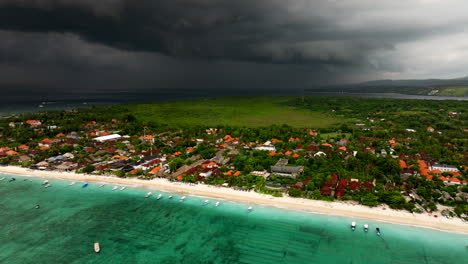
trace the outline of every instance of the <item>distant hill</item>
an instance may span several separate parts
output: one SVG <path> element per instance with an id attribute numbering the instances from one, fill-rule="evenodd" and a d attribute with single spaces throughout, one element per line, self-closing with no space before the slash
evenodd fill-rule
<path id="1" fill-rule="evenodd" d="M 376 80 L 359 83 L 325 86 L 315 89 L 308 89 L 308 91 L 333 92 L 345 92 L 368 93 L 397 93 L 423 95 L 441 95 L 464 96 L 468 96 L 468 76 L 464 77 L 451 79 L 425 79 L 417 80 L 419 79 L 397 80 Z M 448 89 L 448 91 L 443 91 Z"/>

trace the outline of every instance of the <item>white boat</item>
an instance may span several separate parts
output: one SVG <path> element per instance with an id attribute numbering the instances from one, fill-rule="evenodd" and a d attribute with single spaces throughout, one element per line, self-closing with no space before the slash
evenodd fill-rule
<path id="1" fill-rule="evenodd" d="M 353 232 L 356 228 L 356 222 L 353 221 L 351 224 L 351 228 Z"/>
<path id="2" fill-rule="evenodd" d="M 48 188 L 52 186 L 50 184 L 46 184 L 45 187 L 46 188 Z"/>
<path id="3" fill-rule="evenodd" d="M 107 184 L 102 184 L 98 186 L 100 187 L 98 188 L 101 188 Z"/>
<path id="4" fill-rule="evenodd" d="M 219 200 L 218 203 L 217 201 L 215 205 L 217 208 L 220 204 Z"/>
<path id="5" fill-rule="evenodd" d="M 118 188 L 118 186 L 114 186 L 112 190 L 113 191 L 117 190 Z"/>
<path id="6" fill-rule="evenodd" d="M 367 232 L 368 232 L 368 227 L 369 229 L 368 224 L 364 224 L 364 231 Z"/>
<path id="7" fill-rule="evenodd" d="M 151 196 L 152 194 L 152 192 L 148 192 L 145 196 L 147 198 Z"/>
<path id="8" fill-rule="evenodd" d="M 157 200 L 161 199 L 162 198 L 162 194 L 160 194 L 157 196 Z"/>
<path id="9" fill-rule="evenodd" d="M 121 186 L 120 191 L 122 191 L 126 189 L 125 185 L 124 187 L 122 187 Z"/>
<path id="10" fill-rule="evenodd" d="M 254 209 L 253 208 L 251 205 L 250 207 L 248 207 L 247 211 L 250 212 Z"/>
<path id="11" fill-rule="evenodd" d="M 174 197 L 171 195 L 167 198 L 172 199 Z"/>
<path id="12" fill-rule="evenodd" d="M 180 201 L 185 201 L 186 197 L 187 196 L 182 196 L 180 199 Z"/>
<path id="13" fill-rule="evenodd" d="M 203 204 L 203 205 L 207 205 L 209 202 L 209 200 L 205 200 Z"/>
<path id="14" fill-rule="evenodd" d="M 94 251 L 97 253 L 101 252 L 100 251 L 100 246 L 98 242 L 95 242 L 94 245 Z"/>
<path id="15" fill-rule="evenodd" d="M 49 183 L 49 182 L 50 181 L 46 180 L 44 181 L 43 181 L 42 185 L 45 185 Z"/>
<path id="16" fill-rule="evenodd" d="M 1 179 L 0 177 L 0 181 L 4 180 L 5 178 L 6 177 L 2 177 Z"/>
<path id="17" fill-rule="evenodd" d="M 76 184 L 76 182 L 72 182 L 68 185 L 71 186 Z"/>

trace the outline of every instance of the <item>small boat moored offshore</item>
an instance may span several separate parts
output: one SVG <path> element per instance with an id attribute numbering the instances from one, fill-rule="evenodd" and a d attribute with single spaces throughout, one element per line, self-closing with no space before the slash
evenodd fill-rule
<path id="1" fill-rule="evenodd" d="M 368 224 L 364 224 L 364 226 L 363 227 L 365 232 L 368 232 L 368 227 L 369 229 Z"/>
<path id="2" fill-rule="evenodd" d="M 46 185 L 50 182 L 48 180 L 44 180 L 42 184 L 42 185 Z"/>
<path id="3" fill-rule="evenodd" d="M 209 202 L 209 200 L 205 200 L 203 204 L 203 205 L 207 205 Z"/>
<path id="4" fill-rule="evenodd" d="M 221 204 L 220 203 L 219 201 L 215 203 L 216 208 L 217 207 Z"/>
<path id="5" fill-rule="evenodd" d="M 171 194 L 168 198 L 168 199 L 172 199 L 173 197 Z"/>
<path id="6" fill-rule="evenodd" d="M 162 198 L 162 194 L 160 194 L 157 196 L 157 200 L 161 199 Z"/>
<path id="7" fill-rule="evenodd" d="M 5 178 L 6 177 L 2 177 L 1 179 L 0 177 L 0 181 L 4 180 Z"/>
<path id="8" fill-rule="evenodd" d="M 251 206 L 249 207 L 248 207 L 247 211 L 250 213 L 253 209 L 253 207 Z"/>
<path id="9" fill-rule="evenodd" d="M 105 186 L 107 184 L 103 184 L 99 185 L 99 188 L 101 188 Z"/>
<path id="10" fill-rule="evenodd" d="M 180 199 L 180 201 L 185 201 L 186 197 L 187 196 L 182 196 Z"/>
<path id="11" fill-rule="evenodd" d="M 377 236 L 380 236 L 381 234 L 380 230 L 377 226 L 376 231 Z"/>
<path id="12" fill-rule="evenodd" d="M 83 188 L 89 187 L 87 186 L 90 184 L 86 183 L 82 185 L 82 189 Z"/>
<path id="13" fill-rule="evenodd" d="M 51 184 L 46 184 L 45 187 L 46 188 L 52 187 Z"/>
<path id="14" fill-rule="evenodd" d="M 120 191 L 122 191 L 126 189 L 125 185 L 124 187 L 122 187 L 121 186 Z"/>
<path id="15" fill-rule="evenodd" d="M 11 178 L 8 182 L 11 182 L 17 180 L 15 178 Z"/>
<path id="16" fill-rule="evenodd" d="M 353 221 L 351 224 L 351 230 L 354 231 L 355 231 L 356 227 L 356 222 Z"/>
<path id="17" fill-rule="evenodd" d="M 147 198 L 151 196 L 152 194 L 152 192 L 148 192 L 145 196 Z"/>
<path id="18" fill-rule="evenodd" d="M 68 185 L 71 186 L 76 184 L 76 182 L 72 182 Z"/>
<path id="19" fill-rule="evenodd" d="M 97 253 L 101 252 L 100 251 L 100 246 L 98 242 L 95 242 L 94 245 L 94 251 Z"/>
<path id="20" fill-rule="evenodd" d="M 114 186 L 112 190 L 113 191 L 117 190 L 118 188 L 118 186 Z"/>

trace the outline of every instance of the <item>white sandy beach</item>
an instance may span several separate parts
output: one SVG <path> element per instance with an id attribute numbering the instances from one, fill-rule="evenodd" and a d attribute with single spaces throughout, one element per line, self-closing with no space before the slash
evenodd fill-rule
<path id="1" fill-rule="evenodd" d="M 461 233 L 468 233 L 468 223 L 464 222 L 458 218 L 447 219 L 439 214 L 437 218 L 426 214 L 412 214 L 406 211 L 395 210 L 391 209 L 386 206 L 380 206 L 372 208 L 347 202 L 330 202 L 288 197 L 274 197 L 253 192 L 247 192 L 234 190 L 229 188 L 198 184 L 191 185 L 182 183 L 168 181 L 164 179 L 145 180 L 133 179 L 125 179 L 107 176 L 87 175 L 73 173 L 69 172 L 47 171 L 41 171 L 12 166 L 0 167 L 0 173 L 39 177 L 46 179 L 58 179 L 70 181 L 97 182 L 118 185 L 136 186 L 138 188 L 166 190 L 170 192 L 175 192 L 213 198 L 219 198 L 232 201 L 264 205 L 286 209 L 302 211 L 346 216 L 387 222 L 392 223 L 410 225 L 446 231 Z"/>

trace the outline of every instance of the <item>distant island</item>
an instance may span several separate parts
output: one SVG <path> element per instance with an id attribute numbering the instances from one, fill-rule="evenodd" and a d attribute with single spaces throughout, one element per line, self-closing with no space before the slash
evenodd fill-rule
<path id="1" fill-rule="evenodd" d="M 308 89 L 305 91 L 314 92 L 336 92 L 359 93 L 397 93 L 413 95 L 426 95 L 443 96 L 464 97 L 468 97 L 468 75 L 467 77 L 448 79 L 423 79 L 419 80 L 415 79 L 405 80 L 379 80 L 357 83 L 334 85 L 320 87 L 313 89 Z"/>
<path id="2" fill-rule="evenodd" d="M 161 178 L 176 182 L 199 183 L 257 192 L 278 197 L 286 196 L 329 201 L 347 201 L 372 207 L 382 204 L 416 213 L 439 213 L 447 218 L 456 217 L 468 220 L 468 168 L 467 163 L 468 101 L 407 100 L 372 98 L 304 97 L 233 97 L 210 99 L 86 108 L 87 109 L 19 114 L 0 120 L 0 164 L 17 166 L 42 171 L 62 171 L 129 178 L 148 179 Z"/>

